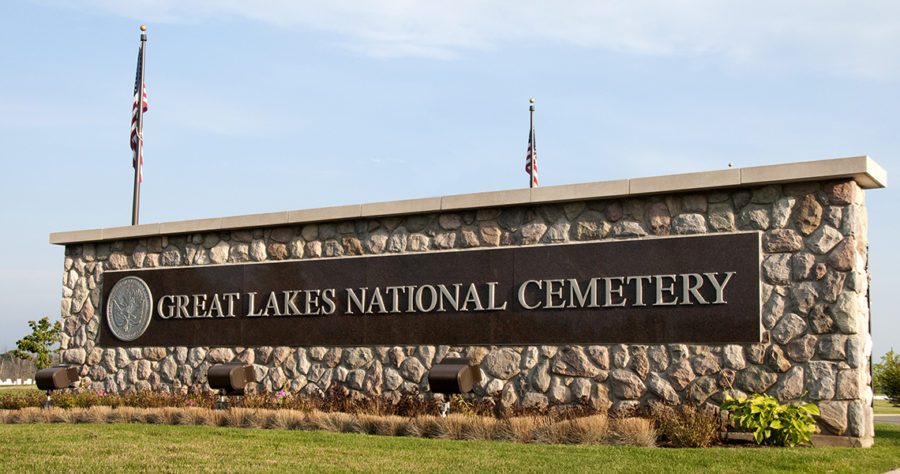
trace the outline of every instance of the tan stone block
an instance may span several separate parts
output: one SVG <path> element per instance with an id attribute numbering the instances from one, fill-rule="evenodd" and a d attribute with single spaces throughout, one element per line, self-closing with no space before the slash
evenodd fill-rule
<path id="1" fill-rule="evenodd" d="M 225 217 L 221 219 L 221 224 L 223 229 L 245 228 L 270 226 L 279 225 L 283 225 L 288 223 L 288 212 L 272 212 L 274 213 L 256 214 L 237 216 Z"/>
<path id="2" fill-rule="evenodd" d="M 218 230 L 222 228 L 222 218 L 210 218 L 208 219 L 189 220 L 161 223 L 159 225 L 159 234 L 171 234 L 192 233 Z"/>
<path id="3" fill-rule="evenodd" d="M 441 203 L 441 209 L 444 211 L 479 208 L 507 205 L 524 204 L 531 202 L 531 196 L 530 189 L 525 189 L 521 189 L 457 195 L 447 196 L 443 197 Z"/>
<path id="4" fill-rule="evenodd" d="M 616 180 L 611 181 L 584 183 L 565 185 L 540 187 L 531 189 L 531 193 L 530 199 L 532 203 L 555 202 L 564 201 L 587 200 L 602 198 L 620 197 L 629 194 L 629 180 Z"/>
<path id="5" fill-rule="evenodd" d="M 629 186 L 629 194 L 633 195 L 668 192 L 706 189 L 737 186 L 741 184 L 740 170 L 736 169 L 703 172 L 631 179 Z"/>
<path id="6" fill-rule="evenodd" d="M 97 241 L 102 240 L 102 229 L 96 229 L 92 230 L 85 230 L 51 233 L 49 239 L 50 244 L 64 245 L 70 243 Z"/>
<path id="7" fill-rule="evenodd" d="M 878 188 L 887 186 L 887 178 L 885 170 L 867 156 L 857 156 L 859 157 L 844 158 L 744 168 L 740 170 L 742 184 L 761 184 L 783 182 L 821 180 L 852 177 L 864 188 Z"/>
<path id="8" fill-rule="evenodd" d="M 431 198 L 415 199 L 365 204 L 361 205 L 360 210 L 361 217 L 395 215 L 436 212 L 441 210 L 442 197 L 433 197 Z"/>
<path id="9" fill-rule="evenodd" d="M 139 237 L 154 235 L 158 235 L 160 224 L 141 224 L 143 225 L 131 226 L 126 226 L 102 229 L 102 240 L 112 240 Z"/>

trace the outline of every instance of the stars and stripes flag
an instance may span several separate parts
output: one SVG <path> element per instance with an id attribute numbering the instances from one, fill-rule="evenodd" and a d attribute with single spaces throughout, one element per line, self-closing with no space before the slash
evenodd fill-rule
<path id="1" fill-rule="evenodd" d="M 527 173 L 531 176 L 531 180 L 530 187 L 538 187 L 538 170 L 536 162 L 536 145 L 534 137 L 535 136 L 534 129 L 531 128 L 528 141 L 528 146 L 525 169 Z"/>
<path id="2" fill-rule="evenodd" d="M 130 146 L 133 153 L 133 167 L 136 168 L 140 180 L 142 183 L 142 172 L 143 160 L 142 147 L 143 143 L 142 128 L 142 114 L 148 110 L 148 106 L 146 88 L 143 78 L 142 60 L 144 43 L 142 42 L 138 53 L 137 68 L 133 99 L 130 141 Z"/>

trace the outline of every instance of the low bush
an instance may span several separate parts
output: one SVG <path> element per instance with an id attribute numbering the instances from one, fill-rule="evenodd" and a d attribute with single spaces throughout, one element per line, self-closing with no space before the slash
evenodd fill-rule
<path id="1" fill-rule="evenodd" d="M 819 415 L 818 407 L 811 403 L 803 405 L 787 404 L 782 405 L 773 397 L 768 395 L 756 394 L 749 399 L 726 397 L 720 408 L 731 412 L 731 424 L 752 430 L 754 434 L 754 441 L 758 444 L 763 444 L 783 446 L 794 446 L 798 444 L 807 443 L 811 444 L 811 436 L 816 430 L 816 423 L 812 416 Z"/>
<path id="2" fill-rule="evenodd" d="M 419 396 L 418 390 L 409 391 L 403 392 L 395 405 L 396 407 L 395 411 L 398 416 L 411 417 L 422 416 L 428 414 L 436 414 L 439 410 L 439 405 L 437 401 L 433 400 L 427 400 Z"/>
<path id="3" fill-rule="evenodd" d="M 5 393 L 0 396 L 0 409 L 11 410 L 15 410 L 27 407 L 40 407 L 46 396 L 42 392 L 35 390 L 24 393 Z"/>
<path id="4" fill-rule="evenodd" d="M 711 446 L 718 438 L 719 434 L 723 428 L 723 422 L 720 414 L 710 410 L 703 410 L 691 405 L 682 405 L 674 407 L 658 403 L 651 407 L 652 416 L 656 426 L 663 436 L 675 447 L 689 447 L 694 448 Z"/>

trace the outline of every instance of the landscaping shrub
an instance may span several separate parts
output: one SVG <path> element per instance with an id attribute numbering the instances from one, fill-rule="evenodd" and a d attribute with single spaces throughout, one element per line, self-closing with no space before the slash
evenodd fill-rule
<path id="1" fill-rule="evenodd" d="M 120 407 L 113 411 L 112 416 L 108 420 L 109 423 L 132 423 L 137 421 L 136 416 L 136 412 L 138 409 L 131 407 Z"/>
<path id="2" fill-rule="evenodd" d="M 452 412 L 467 415 L 477 415 L 477 408 L 474 402 L 470 400 L 466 400 L 462 395 L 457 394 L 450 397 L 448 401 L 450 404 Z"/>
<path id="3" fill-rule="evenodd" d="M 811 436 L 816 430 L 816 423 L 811 415 L 819 415 L 818 407 L 811 403 L 803 405 L 786 404 L 782 406 L 773 396 L 757 394 L 748 399 L 740 398 L 736 399 L 727 395 L 721 407 L 731 413 L 731 424 L 753 430 L 755 443 L 782 446 L 793 446 L 803 443 L 811 443 Z"/>
<path id="4" fill-rule="evenodd" d="M 70 393 L 58 393 L 54 395 L 53 394 L 52 398 L 54 406 L 61 408 L 71 408 L 75 406 L 75 396 Z"/>
<path id="5" fill-rule="evenodd" d="M 413 417 L 400 417 L 406 422 L 399 426 L 398 434 L 399 436 L 418 437 L 423 437 L 424 429 L 424 421 L 419 417 L 411 418 Z"/>
<path id="6" fill-rule="evenodd" d="M 112 409 L 105 406 L 96 406 L 81 410 L 75 417 L 75 422 L 77 423 L 98 424 L 107 423 L 110 418 L 112 418 Z M 161 424 L 171 424 L 167 420 L 160 423 Z"/>
<path id="7" fill-rule="evenodd" d="M 682 405 L 675 407 L 657 403 L 652 405 L 651 409 L 654 422 L 661 433 L 674 447 L 707 447 L 713 444 L 718 438 L 718 434 L 723 427 L 721 416 L 711 410 L 703 410 L 691 405 Z"/>
<path id="8" fill-rule="evenodd" d="M 569 436 L 570 442 L 577 444 L 601 444 L 605 442 L 608 436 L 609 418 L 605 415 L 596 414 L 567 421 L 571 426 L 571 431 Z"/>
<path id="9" fill-rule="evenodd" d="M 259 409 L 336 412 L 385 416 L 390 415 L 409 417 L 439 414 L 440 404 L 439 399 L 423 396 L 416 389 L 401 392 L 398 398 L 351 396 L 340 384 L 333 384 L 325 393 L 299 394 L 280 390 L 273 393 L 249 393 L 243 396 L 228 396 L 227 400 L 230 407 Z M 214 408 L 220 396 L 213 391 L 202 391 L 202 387 L 194 386 L 183 392 L 169 393 L 151 391 L 108 393 L 103 390 L 84 390 L 80 389 L 57 391 L 50 396 L 56 406 L 64 408 L 88 408 L 94 406 L 145 408 L 177 407 L 182 408 Z M 502 419 L 533 416 L 546 417 L 553 421 L 576 419 L 601 413 L 584 398 L 569 406 L 541 407 L 526 407 L 519 404 L 504 406 L 499 403 L 499 393 L 491 397 L 472 399 L 457 395 L 450 398 L 451 412 L 474 416 L 491 417 Z M 41 391 L 32 390 L 23 393 L 5 394 L 0 395 L 0 410 L 15 410 L 27 407 L 40 407 L 46 396 Z"/>
<path id="10" fill-rule="evenodd" d="M 532 416 L 522 416 L 503 419 L 497 426 L 495 430 L 495 439 L 499 440 L 524 443 L 529 443 L 534 441 L 537 433 L 541 430 L 545 428 L 549 421 L 548 417 Z"/>
<path id="11" fill-rule="evenodd" d="M 549 417 L 537 417 L 536 427 L 533 429 L 531 439 L 527 442 L 535 442 L 545 444 L 569 444 L 569 431 L 563 423 L 553 423 Z"/>
<path id="12" fill-rule="evenodd" d="M 375 429 L 376 430 L 374 434 L 385 436 L 402 436 L 406 429 L 406 426 L 410 420 L 396 415 L 383 415 L 377 417 L 378 419 Z"/>
<path id="13" fill-rule="evenodd" d="M 420 397 L 418 391 L 414 389 L 413 391 L 405 392 L 402 393 L 399 400 L 396 404 L 396 413 L 398 416 L 411 417 L 421 416 L 431 413 L 436 413 L 438 409 L 438 404 L 435 400 L 427 401 Z"/>
<path id="14" fill-rule="evenodd" d="M 609 434 L 607 442 L 609 444 L 630 446 L 651 447 L 656 446 L 657 437 L 657 433 L 652 423 L 649 419 L 634 417 L 626 418 L 614 418 L 610 420 L 609 427 Z"/>
<path id="15" fill-rule="evenodd" d="M 447 417 L 465 417 L 466 424 L 461 422 L 459 438 L 466 440 L 481 441 L 494 439 L 495 434 L 499 421 L 494 418 L 486 416 L 470 415 L 454 415 L 452 414 Z"/>
<path id="16" fill-rule="evenodd" d="M 544 422 L 533 430 L 533 437 L 535 442 L 551 444 L 604 444 L 609 438 L 609 418 L 605 415 L 592 415 L 585 417 L 552 421 L 551 417 L 542 417 Z M 629 434 L 621 437 L 625 439 L 635 439 Z"/>
<path id="17" fill-rule="evenodd" d="M 42 402 L 45 400 L 45 396 L 41 391 L 33 390 L 35 391 L 30 391 L 25 394 L 4 394 L 0 395 L 0 409 L 9 410 L 16 410 L 27 407 L 40 407 Z"/>
<path id="18" fill-rule="evenodd" d="M 44 422 L 44 416 L 42 408 L 31 407 L 27 407 L 22 409 L 14 411 L 11 414 L 7 419 L 7 422 L 13 424 L 31 424 Z"/>
<path id="19" fill-rule="evenodd" d="M 173 418 L 173 414 L 165 408 L 159 408 L 157 409 L 147 410 L 144 417 L 144 422 L 148 424 L 158 424 L 163 425 L 172 424 Z"/>

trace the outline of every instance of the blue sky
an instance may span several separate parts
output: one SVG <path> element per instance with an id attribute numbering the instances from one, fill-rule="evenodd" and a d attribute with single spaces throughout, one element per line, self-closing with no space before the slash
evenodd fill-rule
<path id="1" fill-rule="evenodd" d="M 0 207 L 6 227 L 0 234 L 0 349 L 10 349 L 27 330 L 26 320 L 59 315 L 63 249 L 46 243 L 51 232 L 130 224 L 132 174 L 128 144 L 131 98 L 140 24 L 148 24 L 147 83 L 150 109 L 145 118 L 145 164 L 140 222 L 158 222 L 527 187 L 523 161 L 527 138 L 529 96 L 536 98 L 536 129 L 543 186 L 710 170 L 869 154 L 891 174 L 900 162 L 897 116 L 900 105 L 900 5 L 895 2 L 777 1 L 457 2 L 365 1 L 320 2 L 215 0 L 28 0 L 0 3 Z M 874 356 L 900 346 L 900 321 L 888 295 L 900 284 L 895 189 L 869 191 Z"/>

